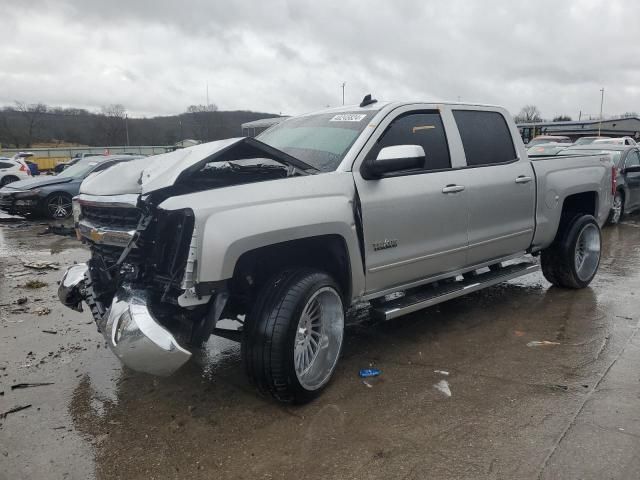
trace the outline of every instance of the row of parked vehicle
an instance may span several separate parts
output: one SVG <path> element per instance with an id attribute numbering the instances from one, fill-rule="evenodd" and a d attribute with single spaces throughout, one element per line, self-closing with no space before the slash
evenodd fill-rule
<path id="1" fill-rule="evenodd" d="M 59 168 L 56 175 L 41 175 L 36 177 L 28 163 L 26 154 L 18 154 L 12 158 L 0 158 L 0 210 L 13 215 L 33 215 L 42 216 L 53 219 L 64 219 L 72 216 L 72 198 L 78 194 L 82 181 L 90 175 L 104 170 L 116 164 L 140 158 L 140 155 L 82 155 L 74 158 Z"/>
<path id="2" fill-rule="evenodd" d="M 606 153 L 610 155 L 615 166 L 614 171 L 615 195 L 613 199 L 612 206 L 608 221 L 609 224 L 616 224 L 620 222 L 624 214 L 640 209 L 640 147 L 632 137 L 611 137 L 597 136 L 583 137 L 573 141 L 567 136 L 538 136 L 528 143 L 528 155 L 533 158 L 538 157 L 575 155 L 589 153 Z"/>

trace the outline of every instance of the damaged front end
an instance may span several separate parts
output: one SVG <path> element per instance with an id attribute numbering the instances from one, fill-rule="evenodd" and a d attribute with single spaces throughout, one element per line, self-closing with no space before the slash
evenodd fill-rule
<path id="1" fill-rule="evenodd" d="M 77 224 L 78 235 L 89 245 L 92 255 L 88 263 L 71 266 L 65 273 L 60 283 L 58 293 L 61 303 L 80 312 L 83 300 L 89 307 L 99 329 L 111 349 L 125 365 L 135 370 L 156 375 L 169 375 L 190 359 L 191 353 L 179 343 L 177 337 L 181 330 L 170 314 L 189 285 L 187 269 L 192 273 L 193 265 L 187 268 L 194 227 L 193 214 L 189 211 L 167 212 L 144 205 L 134 206 L 120 198 L 109 202 L 89 200 L 82 196 L 77 199 L 80 213 Z M 154 310 L 163 311 L 164 315 L 154 314 Z"/>
<path id="2" fill-rule="evenodd" d="M 62 303 L 76 310 L 81 310 L 83 302 L 89 307 L 99 329 L 114 352 L 126 365 L 136 370 L 159 375 L 169 375 L 188 360 L 192 354 L 182 345 L 201 345 L 213 331 L 226 305 L 228 294 L 224 280 L 197 283 L 197 256 L 198 233 L 194 211 L 190 208 L 164 209 L 161 204 L 167 199 L 195 192 L 309 174 L 314 168 L 254 139 L 243 138 L 214 142 L 114 166 L 82 183 L 79 197 L 74 198 L 74 216 L 78 237 L 91 249 L 91 259 L 85 264 L 71 266 L 64 275 L 59 288 L 59 296 Z"/>

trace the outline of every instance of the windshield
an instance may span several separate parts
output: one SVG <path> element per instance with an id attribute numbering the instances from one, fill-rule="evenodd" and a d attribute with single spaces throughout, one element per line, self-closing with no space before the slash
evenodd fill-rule
<path id="1" fill-rule="evenodd" d="M 99 163 L 94 159 L 89 157 L 85 160 L 81 160 L 74 164 L 68 167 L 58 174 L 57 177 L 64 178 L 81 178 L 85 176 L 93 170 Z"/>
<path id="2" fill-rule="evenodd" d="M 586 145 L 591 144 L 596 140 L 600 139 L 604 139 L 607 137 L 584 137 L 577 139 L 574 144 L 575 145 Z"/>
<path id="3" fill-rule="evenodd" d="M 368 124 L 370 119 L 375 115 L 376 111 L 366 111 L 368 112 L 340 113 L 331 113 L 311 115 L 291 118 L 275 126 L 259 135 L 257 139 L 298 159 L 324 172 L 335 170 L 357 138 Z"/>

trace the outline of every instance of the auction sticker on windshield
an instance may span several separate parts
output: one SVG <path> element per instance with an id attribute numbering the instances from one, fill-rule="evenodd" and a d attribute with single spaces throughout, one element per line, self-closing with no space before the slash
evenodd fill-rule
<path id="1" fill-rule="evenodd" d="M 336 115 L 329 120 L 332 122 L 359 122 L 363 120 L 366 116 L 366 114 L 340 114 Z"/>

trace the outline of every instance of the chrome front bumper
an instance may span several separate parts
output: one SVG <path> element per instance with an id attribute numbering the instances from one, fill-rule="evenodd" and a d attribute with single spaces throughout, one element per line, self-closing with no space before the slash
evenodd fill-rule
<path id="1" fill-rule="evenodd" d="M 134 370 L 160 376 L 167 376 L 174 372 L 190 359 L 191 353 L 180 345 L 172 334 L 154 318 L 148 306 L 148 299 L 145 291 L 123 286 L 117 292 L 110 307 L 101 318 L 96 318 L 98 325 L 110 348 L 123 363 Z M 89 273 L 87 264 L 78 264 L 67 269 L 62 278 L 58 291 L 58 296 L 63 304 L 77 311 L 82 311 L 81 303 L 87 296 L 85 286 Z"/>

